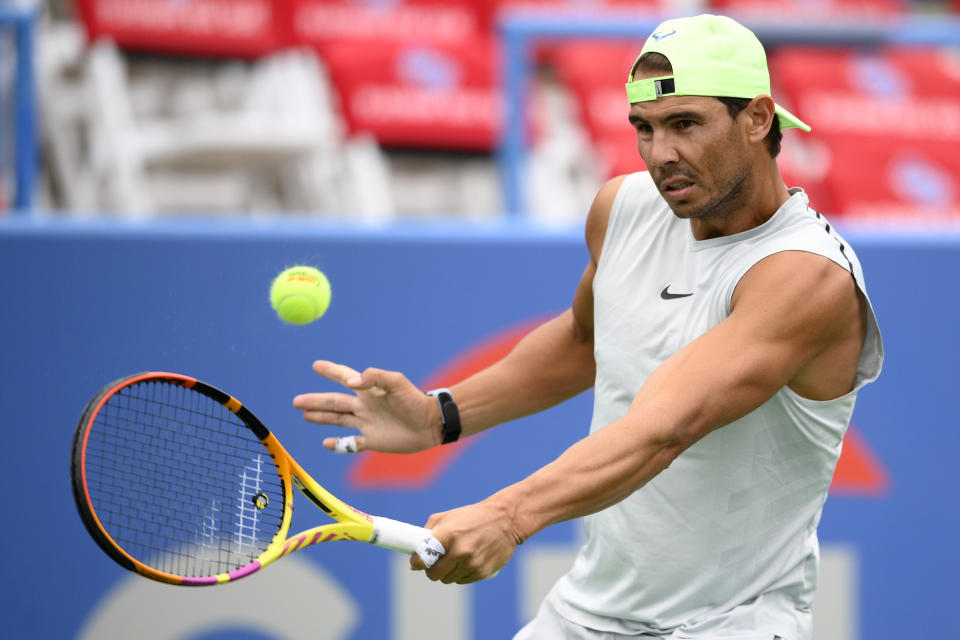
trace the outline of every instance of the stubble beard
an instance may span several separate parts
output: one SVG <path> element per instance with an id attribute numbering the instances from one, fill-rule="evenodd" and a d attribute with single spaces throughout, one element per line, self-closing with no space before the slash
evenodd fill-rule
<path id="1" fill-rule="evenodd" d="M 700 209 L 692 212 L 678 211 L 670 207 L 678 218 L 690 220 L 694 219 L 703 221 L 718 220 L 724 220 L 737 211 L 744 207 L 746 198 L 746 191 L 745 186 L 750 175 L 749 167 L 739 176 L 735 179 L 724 194 L 712 200 Z"/>

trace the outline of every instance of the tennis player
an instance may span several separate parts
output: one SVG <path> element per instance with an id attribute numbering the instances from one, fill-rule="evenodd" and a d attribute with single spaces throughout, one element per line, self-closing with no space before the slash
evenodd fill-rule
<path id="1" fill-rule="evenodd" d="M 883 347 L 857 256 L 799 189 L 786 189 L 776 163 L 782 128 L 810 128 L 772 100 L 764 50 L 754 34 L 730 18 L 705 15 L 663 22 L 647 40 L 628 78 L 629 115 L 647 171 L 618 177 L 603 186 L 589 210 L 585 234 L 591 257 L 567 312 L 534 330 L 503 360 L 445 391 L 426 396 L 399 373 L 317 362 L 314 370 L 356 392 L 305 394 L 294 399 L 308 421 L 358 428 L 360 436 L 325 441 L 325 446 L 399 452 L 422 450 L 546 408 L 594 386 L 595 402 L 590 434 L 534 474 L 478 503 L 431 516 L 426 524 L 448 551 L 426 575 L 445 583 L 470 583 L 504 567 L 518 545 L 553 523 L 584 517 L 587 539 L 571 570 L 553 588 L 534 619 L 516 635 L 517 640 L 641 638 L 662 639 L 810 640 L 811 610 L 818 579 L 817 526 L 858 391 L 880 373 Z"/>

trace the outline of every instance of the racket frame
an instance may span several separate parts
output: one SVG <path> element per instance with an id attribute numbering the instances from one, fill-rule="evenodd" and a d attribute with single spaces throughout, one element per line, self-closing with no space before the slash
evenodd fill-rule
<path id="1" fill-rule="evenodd" d="M 291 553 L 319 543 L 340 540 L 349 540 L 366 542 L 404 553 L 414 553 L 435 543 L 442 553 L 442 548 L 427 529 L 387 518 L 369 515 L 347 504 L 328 491 L 308 474 L 285 449 L 264 424 L 238 400 L 217 388 L 186 375 L 166 372 L 144 372 L 119 379 L 104 387 L 87 405 L 80 420 L 72 451 L 72 480 L 75 502 L 87 530 L 104 552 L 123 567 L 157 581 L 178 585 L 201 586 L 225 583 L 245 577 Z M 280 527 L 268 547 L 250 563 L 231 571 L 209 576 L 183 576 L 162 571 L 149 566 L 133 557 L 114 540 L 101 522 L 93 506 L 86 480 L 86 447 L 92 424 L 107 401 L 122 389 L 150 381 L 163 382 L 182 386 L 206 395 L 238 416 L 245 426 L 251 430 L 272 457 L 279 473 L 284 497 L 284 508 Z M 293 512 L 293 486 L 335 522 L 305 530 L 288 538 Z"/>

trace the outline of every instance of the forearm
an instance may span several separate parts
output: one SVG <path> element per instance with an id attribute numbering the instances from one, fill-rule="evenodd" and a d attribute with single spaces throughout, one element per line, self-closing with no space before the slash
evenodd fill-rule
<path id="1" fill-rule="evenodd" d="M 806 356 L 793 354 L 780 342 L 757 338 L 759 329 L 751 324 L 727 322 L 687 345 L 655 371 L 636 395 L 624 416 L 574 444 L 555 460 L 521 481 L 487 498 L 509 521 L 517 537 L 522 540 L 552 524 L 594 513 L 622 500 L 640 488 L 669 466 L 676 457 L 705 435 L 753 411 L 785 384 L 792 361 L 802 360 Z"/>
<path id="2" fill-rule="evenodd" d="M 615 422 L 571 446 L 559 457 L 523 480 L 496 493 L 485 501 L 504 513 L 515 528 L 516 538 L 521 542 L 550 525 L 598 512 L 624 499 L 664 470 L 687 445 L 655 429 L 644 429 L 634 418 L 628 417 Z"/>
<path id="3" fill-rule="evenodd" d="M 590 388 L 594 383 L 595 369 L 592 335 L 586 334 L 576 322 L 573 312 L 568 311 L 542 325 L 523 338 L 504 359 L 452 387 L 451 390 L 457 402 L 465 435 L 472 434 L 492 426 L 544 410 Z"/>

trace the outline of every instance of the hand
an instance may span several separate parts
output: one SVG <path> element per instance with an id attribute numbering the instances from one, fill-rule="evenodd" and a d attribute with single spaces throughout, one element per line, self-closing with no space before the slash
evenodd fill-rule
<path id="1" fill-rule="evenodd" d="M 489 500 L 483 502 L 432 515 L 426 525 L 447 552 L 425 573 L 429 579 L 447 584 L 453 583 L 466 584 L 478 581 L 492 576 L 505 566 L 523 539 L 512 523 L 506 510 L 495 506 Z M 411 559 L 411 569 L 424 570 L 425 566 L 415 554 Z"/>
<path id="2" fill-rule="evenodd" d="M 400 373 L 368 368 L 362 374 L 349 367 L 327 361 L 316 361 L 313 366 L 315 372 L 356 392 L 356 395 L 335 392 L 302 394 L 294 397 L 293 406 L 303 411 L 305 420 L 316 423 L 342 426 L 359 430 L 361 435 L 356 437 L 357 449 L 400 453 L 420 452 L 442 442 L 442 424 L 439 409 L 434 398 L 427 396 Z M 324 439 L 324 446 L 331 450 L 335 449 L 337 438 Z"/>

